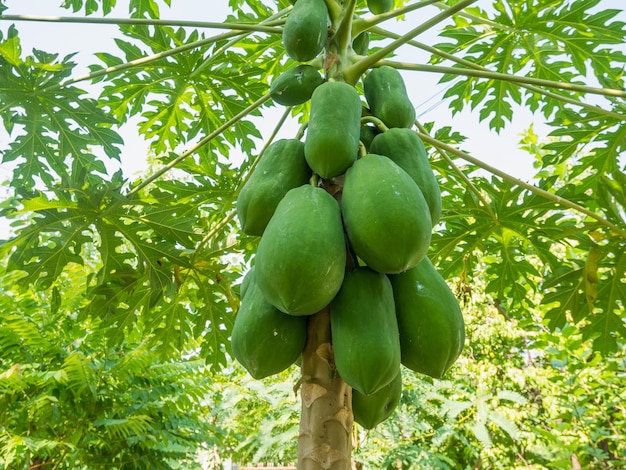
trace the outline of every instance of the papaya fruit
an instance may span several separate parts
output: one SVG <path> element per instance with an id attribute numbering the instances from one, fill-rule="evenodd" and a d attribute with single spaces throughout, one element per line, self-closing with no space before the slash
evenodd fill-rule
<path id="1" fill-rule="evenodd" d="M 237 199 L 237 213 L 244 233 L 256 236 L 262 235 L 279 202 L 290 189 L 307 184 L 312 174 L 306 162 L 304 155 L 304 145 L 301 141 L 294 139 L 281 139 L 268 146 L 248 180 L 241 189 Z"/>
<path id="2" fill-rule="evenodd" d="M 416 115 L 413 105 L 408 97 L 405 85 L 402 76 L 396 69 L 389 66 L 381 66 L 370 71 L 363 80 L 364 94 L 372 114 L 384 122 L 387 127 L 402 127 L 411 128 L 414 123 Z"/>
<path id="3" fill-rule="evenodd" d="M 360 267 L 346 273 L 343 284 L 330 305 L 331 335 L 334 353 L 336 369 L 344 381 L 354 389 L 365 395 L 373 394 L 392 381 L 400 370 L 400 342 L 392 289 L 389 279 L 384 274 L 378 273 L 366 267 Z"/>
<path id="4" fill-rule="evenodd" d="M 315 313 L 327 306 L 341 287 L 344 275 L 346 258 L 346 247 L 339 205 L 335 199 L 323 189 L 308 184 L 289 191 L 279 203 L 258 245 L 255 264 L 255 278 L 259 287 L 269 302 L 283 312 L 293 315 L 307 315 Z"/>
<path id="5" fill-rule="evenodd" d="M 234 356 L 255 379 L 260 379 L 279 373 L 295 363 L 303 350 L 306 338 L 306 318 L 286 315 L 267 302 L 257 285 L 253 276 L 248 286 L 247 291 L 235 319 L 231 335 L 231 348 Z"/>
<path id="6" fill-rule="evenodd" d="M 316 57 L 323 49 L 327 39 L 328 33 L 328 11 L 324 0 L 299 0 L 295 4 L 286 21 L 283 30 L 282 41 L 288 56 L 297 61 L 302 62 L 306 62 Z"/>
<path id="7" fill-rule="evenodd" d="M 369 11 L 373 14 L 381 14 L 390 11 L 393 6 L 393 0 L 367 0 L 367 4 Z"/>
<path id="8" fill-rule="evenodd" d="M 440 379 L 462 353 L 465 337 L 464 320 L 458 301 L 445 281 L 433 265 L 429 258 L 424 258 L 417 266 L 401 274 L 389 276 L 393 287 L 399 329 L 402 354 L 402 363 L 411 370 Z"/>
<path id="9" fill-rule="evenodd" d="M 354 421 L 366 429 L 372 429 L 387 419 L 393 413 L 400 401 L 402 393 L 402 377 L 400 371 L 395 378 L 388 384 L 373 394 L 365 395 L 356 390 L 352 391 L 352 406 Z"/>
<path id="10" fill-rule="evenodd" d="M 244 276 L 241 283 L 240 288 L 240 299 L 243 300 L 246 294 L 251 283 L 252 278 L 254 274 L 254 265 Z"/>
<path id="11" fill-rule="evenodd" d="M 312 66 L 307 64 L 300 64 L 279 75 L 272 83 L 269 91 L 270 95 L 275 102 L 287 106 L 292 106 L 304 103 L 310 99 L 313 92 L 324 80 L 320 73 Z"/>
<path id="12" fill-rule="evenodd" d="M 360 133 L 360 139 L 368 152 L 375 137 L 379 135 L 382 132 L 378 128 L 372 125 L 366 125 L 361 126 Z M 374 151 L 370 153 L 375 153 Z"/>
<path id="13" fill-rule="evenodd" d="M 373 139 L 369 151 L 372 153 L 386 156 L 395 162 L 411 176 L 422 192 L 428 205 L 433 226 L 438 222 L 441 216 L 442 206 L 441 192 L 436 178 L 429 163 L 428 155 L 421 140 L 412 130 L 405 128 L 392 128 L 387 131 L 378 135 Z"/>
<path id="14" fill-rule="evenodd" d="M 431 240 L 432 225 L 428 206 L 422 192 L 410 176 L 388 157 L 372 154 L 368 154 L 355 162 L 345 175 L 342 197 L 342 211 L 345 229 L 351 246 L 355 253 L 363 262 L 376 271 L 384 273 L 400 273 L 416 265 L 425 257 Z"/>
<path id="15" fill-rule="evenodd" d="M 366 55 L 368 54 L 370 39 L 370 34 L 368 31 L 364 31 L 355 37 L 352 42 L 352 48 L 355 53 L 359 55 Z"/>
<path id="16" fill-rule="evenodd" d="M 355 88 L 344 82 L 324 82 L 312 94 L 310 115 L 304 149 L 306 161 L 312 170 L 323 178 L 329 178 L 341 175 L 352 165 L 356 158 L 358 151 L 362 105 L 359 95 Z"/>

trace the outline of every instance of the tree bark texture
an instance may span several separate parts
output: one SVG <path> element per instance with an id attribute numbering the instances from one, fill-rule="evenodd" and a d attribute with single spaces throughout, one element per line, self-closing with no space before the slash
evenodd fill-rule
<path id="1" fill-rule="evenodd" d="M 351 432 L 353 422 L 352 405 L 352 389 L 344 382 L 336 371 L 331 341 L 329 309 L 327 308 L 309 318 L 306 343 L 302 358 L 301 402 L 302 406 L 298 447 L 298 469 L 303 470 L 350 470 L 352 445 Z"/>

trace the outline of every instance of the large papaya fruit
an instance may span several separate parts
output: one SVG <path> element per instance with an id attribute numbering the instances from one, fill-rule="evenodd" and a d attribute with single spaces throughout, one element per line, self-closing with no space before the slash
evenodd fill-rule
<path id="1" fill-rule="evenodd" d="M 355 88 L 345 82 L 326 82 L 316 88 L 312 95 L 310 116 L 305 143 L 305 157 L 312 170 L 323 178 L 330 178 L 343 174 L 354 162 L 358 153 L 358 149 L 362 104 L 358 93 Z"/>
<path id="2" fill-rule="evenodd" d="M 411 102 L 408 97 L 405 85 L 402 76 L 396 69 L 389 66 L 381 66 L 370 71 L 363 80 L 365 98 L 373 115 L 377 117 L 386 124 L 387 127 L 402 127 L 411 128 L 415 120 L 415 110 Z"/>
<path id="3" fill-rule="evenodd" d="M 328 33 L 328 11 L 324 0 L 299 0 L 295 4 L 284 25 L 282 38 L 285 49 L 288 55 L 293 59 L 300 62 L 306 62 L 316 57 L 322 50 L 326 42 Z"/>
<path id="4" fill-rule="evenodd" d="M 395 312 L 392 287 L 388 278 L 384 274 L 378 273 L 365 266 L 346 272 L 342 287 L 330 306 L 331 332 L 336 368 L 343 380 L 354 389 L 366 395 L 374 393 L 392 381 L 398 373 L 400 366 L 400 349 L 398 327 Z"/>
<path id="5" fill-rule="evenodd" d="M 279 202 L 290 189 L 307 184 L 312 174 L 306 162 L 304 155 L 304 145 L 301 141 L 294 139 L 284 139 L 275 142 L 267 147 L 252 174 L 241 190 L 237 200 L 237 211 L 244 233 L 258 236 L 262 235 Z"/>
<path id="6" fill-rule="evenodd" d="M 231 347 L 234 356 L 254 378 L 259 379 L 278 373 L 286 369 L 296 361 L 303 350 L 306 338 L 306 318 L 287 315 L 277 309 L 267 301 L 258 287 L 252 273 L 252 278 L 249 283 L 234 323 L 231 335 Z"/>
<path id="7" fill-rule="evenodd" d="M 345 229 L 354 252 L 371 268 L 381 273 L 399 273 L 411 268 L 421 261 L 427 253 L 431 238 L 432 225 L 428 206 L 419 188 L 410 176 L 388 157 L 372 154 L 368 154 L 355 162 L 345 175 L 342 199 L 342 210 Z"/>
<path id="8" fill-rule="evenodd" d="M 386 156 L 392 160 L 408 173 L 417 184 L 424 196 L 428 205 L 433 226 L 440 220 L 442 205 L 441 192 L 436 178 L 429 163 L 428 156 L 422 141 L 412 130 L 405 128 L 391 128 L 387 132 L 377 135 L 372 141 L 369 151 L 372 153 Z"/>
<path id="9" fill-rule="evenodd" d="M 304 103 L 310 99 L 313 92 L 324 80 L 320 73 L 312 66 L 307 64 L 300 64 L 280 74 L 272 83 L 269 92 L 273 100 L 278 103 L 287 106 L 292 106 Z"/>
<path id="10" fill-rule="evenodd" d="M 390 11 L 393 5 L 393 0 L 367 0 L 367 6 L 371 13 L 376 14 L 381 14 Z"/>
<path id="11" fill-rule="evenodd" d="M 259 287 L 269 302 L 282 311 L 294 315 L 307 315 L 315 313 L 328 305 L 340 288 L 344 277 L 346 257 L 346 248 L 339 206 L 336 200 L 323 189 L 309 185 L 305 185 L 289 191 L 280 202 L 265 231 L 258 246 L 255 265 L 255 277 Z"/>
<path id="12" fill-rule="evenodd" d="M 440 379 L 456 360 L 462 351 L 465 335 L 463 316 L 456 298 L 445 281 L 427 257 L 421 263 L 407 272 L 390 277 L 394 293 L 402 353 L 402 363 L 411 370 Z"/>
<path id="13" fill-rule="evenodd" d="M 400 371 L 395 378 L 388 384 L 373 394 L 365 395 L 356 390 L 352 390 L 352 406 L 354 421 L 366 429 L 372 429 L 376 426 L 384 421 L 393 413 L 400 401 L 402 392 L 402 377 Z"/>

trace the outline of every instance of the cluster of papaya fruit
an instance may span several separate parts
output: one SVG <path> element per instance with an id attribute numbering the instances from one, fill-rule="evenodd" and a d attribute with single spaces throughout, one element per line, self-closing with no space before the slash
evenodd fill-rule
<path id="1" fill-rule="evenodd" d="M 246 275 L 241 286 L 241 304 L 233 327 L 231 341 L 233 356 L 257 379 L 281 372 L 299 359 L 307 337 L 307 317 L 329 307 L 335 366 L 340 376 L 353 390 L 353 410 L 355 421 L 369 429 L 386 419 L 398 404 L 402 392 L 401 366 L 439 379 L 459 356 L 464 342 L 464 322 L 456 297 L 427 257 L 433 227 L 439 220 L 442 211 L 440 190 L 421 139 L 411 130 L 416 116 L 399 71 L 386 65 L 368 71 L 363 82 L 366 108 L 356 88 L 342 81 L 325 81 L 313 65 L 301 64 L 279 76 L 270 87 L 270 93 L 280 96 L 277 102 L 290 105 L 310 99 L 310 112 L 305 139 L 279 139 L 267 148 L 238 196 L 237 209 L 243 232 L 260 238 L 253 268 Z M 298 0 L 284 27 L 283 40 L 288 55 L 298 61 L 310 60 L 322 51 L 326 40 L 327 14 L 324 0 Z M 294 15 L 304 15 L 299 28 L 292 28 Z M 316 39 L 305 46 L 294 38 Z M 373 115 L 378 127 L 368 125 Z"/>

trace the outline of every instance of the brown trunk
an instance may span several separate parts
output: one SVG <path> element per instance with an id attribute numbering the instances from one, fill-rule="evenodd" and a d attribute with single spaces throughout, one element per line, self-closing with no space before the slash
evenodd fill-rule
<path id="1" fill-rule="evenodd" d="M 307 339 L 302 358 L 302 371 L 301 394 L 302 407 L 298 448 L 298 470 L 351 470 L 351 432 L 353 420 L 352 409 L 352 389 L 344 382 L 336 371 L 331 343 L 329 308 L 309 317 Z"/>

